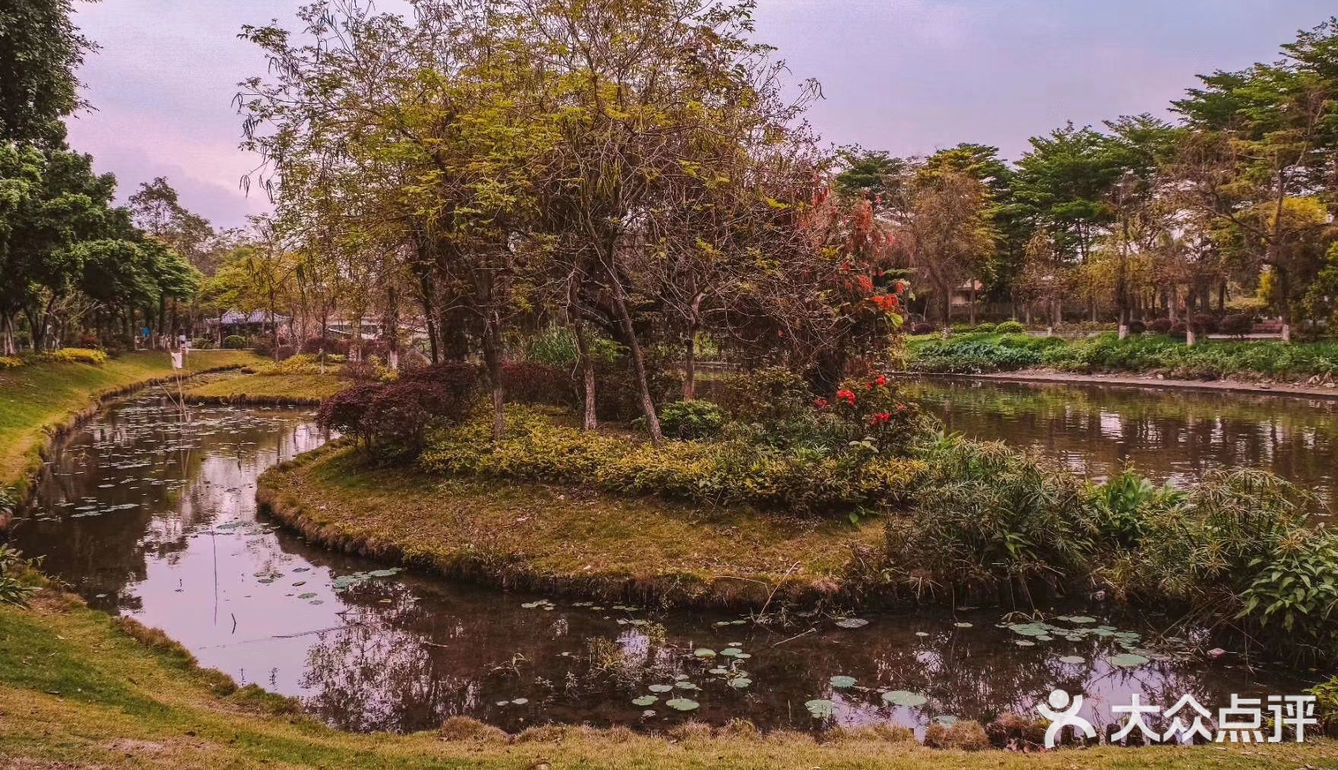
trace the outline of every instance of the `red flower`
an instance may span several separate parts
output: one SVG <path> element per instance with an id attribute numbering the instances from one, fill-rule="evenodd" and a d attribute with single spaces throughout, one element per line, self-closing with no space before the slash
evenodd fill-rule
<path id="1" fill-rule="evenodd" d="M 814 406 L 819 409 L 826 409 L 829 405 L 829 400 L 820 397 L 814 400 Z"/>
<path id="2" fill-rule="evenodd" d="M 892 418 L 890 413 L 883 412 L 875 415 L 871 418 L 870 423 L 871 426 L 876 426 L 882 424 L 888 424 Z"/>
<path id="3" fill-rule="evenodd" d="M 845 401 L 852 406 L 855 404 L 856 398 L 855 393 L 847 389 L 841 389 L 836 394 L 836 398 L 839 400 Z"/>
<path id="4" fill-rule="evenodd" d="M 874 286 L 872 279 L 866 275 L 860 275 L 856 279 L 860 292 L 866 295 L 872 293 Z"/>
<path id="5" fill-rule="evenodd" d="M 903 403 L 898 403 L 896 406 L 896 411 L 899 413 L 907 411 L 907 405 Z"/>
<path id="6" fill-rule="evenodd" d="M 904 293 L 909 287 L 907 282 L 903 280 L 898 280 L 895 285 L 895 289 L 897 293 Z"/>
<path id="7" fill-rule="evenodd" d="M 879 386 L 885 386 L 888 381 L 885 375 L 879 375 L 874 382 Z"/>

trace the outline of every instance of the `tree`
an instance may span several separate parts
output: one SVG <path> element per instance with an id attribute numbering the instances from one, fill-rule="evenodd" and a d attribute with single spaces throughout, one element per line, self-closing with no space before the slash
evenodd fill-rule
<path id="1" fill-rule="evenodd" d="M 60 119 L 82 107 L 76 71 L 94 45 L 81 35 L 71 19 L 73 9 L 71 0 L 8 0 L 0 9 L 0 142 L 30 143 L 42 149 L 54 149 L 63 146 L 66 131 Z"/>
<path id="2" fill-rule="evenodd" d="M 1294 316 L 1305 307 L 1302 300 L 1306 287 L 1322 267 L 1324 250 L 1309 246 L 1327 226 L 1327 215 L 1318 218 L 1305 198 L 1314 198 L 1321 211 L 1334 199 L 1324 180 L 1331 176 L 1338 143 L 1338 93 L 1338 26 L 1332 19 L 1284 48 L 1284 58 L 1276 64 L 1259 64 L 1238 72 L 1221 72 L 1199 77 L 1203 85 L 1173 104 L 1192 132 L 1176 163 L 1188 204 L 1213 225 L 1216 240 L 1234 250 L 1237 256 L 1271 272 L 1276 284 L 1275 306 L 1281 318 L 1284 342 L 1292 340 Z"/>
<path id="3" fill-rule="evenodd" d="M 159 240 L 184 257 L 200 272 L 210 275 L 217 267 L 219 254 L 214 248 L 215 232 L 208 220 L 184 208 L 180 203 L 178 194 L 165 177 L 157 177 L 151 182 L 142 183 L 138 191 L 130 196 L 128 203 L 134 225 L 148 235 Z"/>

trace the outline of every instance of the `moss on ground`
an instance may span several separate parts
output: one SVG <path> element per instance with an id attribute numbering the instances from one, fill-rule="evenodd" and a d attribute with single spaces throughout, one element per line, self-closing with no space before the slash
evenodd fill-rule
<path id="1" fill-rule="evenodd" d="M 879 519 L 866 519 L 856 526 L 845 520 L 790 517 L 744 509 L 606 496 L 574 488 L 434 476 L 409 469 L 370 466 L 360 452 L 346 446 L 313 453 L 265 472 L 260 483 L 261 501 L 283 521 L 325 545 L 422 566 L 452 577 L 551 592 L 725 606 L 759 606 L 772 597 L 809 600 L 838 593 L 860 550 L 880 547 L 884 527 Z"/>
<path id="2" fill-rule="evenodd" d="M 820 741 L 804 734 L 782 733 L 761 736 L 743 726 L 712 729 L 690 723 L 666 737 L 639 735 L 624 729 L 597 730 L 577 727 L 538 727 L 514 737 L 460 718 L 441 731 L 398 736 L 341 733 L 293 712 L 291 702 L 247 688 L 238 689 L 225 675 L 197 667 L 187 652 L 130 621 L 117 621 L 66 595 L 48 591 L 38 596 L 31 610 L 0 606 L 0 766 L 28 768 L 76 767 L 135 768 L 240 768 L 244 767 L 405 768 L 477 767 L 484 768 L 881 768 L 909 770 L 931 766 L 1011 770 L 1023 768 L 1263 768 L 1338 767 L 1338 745 L 1331 741 L 1258 747 L 1233 745 L 1175 748 L 1068 750 L 1045 754 L 932 750 L 904 740 L 904 734 L 890 731 L 836 735 Z"/>
<path id="3" fill-rule="evenodd" d="M 25 488 L 29 476 L 39 465 L 51 435 L 82 411 L 96 406 L 100 399 L 173 375 L 169 355 L 162 351 L 145 351 L 124 354 L 99 365 L 79 363 L 40 363 L 0 372 L 0 485 L 15 484 Z M 263 361 L 250 351 L 195 351 L 188 356 L 188 374 L 225 368 L 235 368 Z"/>
<path id="4" fill-rule="evenodd" d="M 187 390 L 187 398 L 194 400 L 216 402 L 262 404 L 303 404 L 314 405 L 348 387 L 354 381 L 330 374 L 250 374 L 200 384 Z"/>

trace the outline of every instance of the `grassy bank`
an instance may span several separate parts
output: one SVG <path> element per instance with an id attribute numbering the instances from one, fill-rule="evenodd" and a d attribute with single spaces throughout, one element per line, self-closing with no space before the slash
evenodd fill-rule
<path id="1" fill-rule="evenodd" d="M 0 486 L 17 484 L 21 494 L 29 476 L 39 464 L 50 435 L 86 410 L 95 407 L 101 399 L 174 374 L 166 351 L 128 353 L 98 365 L 83 363 L 42 363 L 0 371 Z M 249 351 L 197 351 L 188 356 L 188 374 L 253 364 L 262 360 Z"/>
<path id="2" fill-rule="evenodd" d="M 1264 378 L 1299 381 L 1313 378 L 1338 377 L 1338 342 L 1297 343 L 1289 345 L 1267 340 L 1236 341 L 1206 340 L 1191 348 L 1180 338 L 1146 334 L 1119 340 L 1112 333 L 1082 340 L 1037 337 L 1025 334 L 966 333 L 945 340 L 934 335 L 910 338 L 907 367 L 913 371 L 932 373 L 989 373 L 1044 368 L 1073 373 L 1119 373 L 1156 374 L 1183 379 Z"/>
<path id="3" fill-rule="evenodd" d="M 746 509 L 600 495 L 570 487 L 428 475 L 412 469 L 372 467 L 351 447 L 313 453 L 268 471 L 261 479 L 260 498 L 277 516 L 312 539 L 328 546 L 411 563 L 446 575 L 549 592 L 729 606 L 759 606 L 771 598 L 813 599 L 840 592 L 857 548 L 878 548 L 884 535 L 881 519 L 865 519 L 858 527 L 847 521 L 757 514 Z"/>
<path id="4" fill-rule="evenodd" d="M 344 389 L 353 382 L 332 373 L 322 374 L 250 374 L 200 384 L 187 390 L 186 395 L 192 401 L 257 404 L 293 404 L 314 405 Z"/>
<path id="5" fill-rule="evenodd" d="M 466 720 L 453 721 L 447 731 L 400 736 L 347 734 L 329 729 L 295 712 L 293 703 L 250 687 L 241 689 L 219 672 L 199 669 L 186 652 L 157 633 L 88 609 L 73 597 L 48 592 L 38 596 L 31 610 L 0 606 L 0 766 L 30 768 L 77 767 L 235 768 L 260 766 L 346 768 L 534 767 L 679 768 L 884 768 L 895 770 L 940 766 L 963 768 L 1282 768 L 1338 766 L 1338 745 L 1330 741 L 1267 746 L 1072 750 L 1041 754 L 931 750 L 907 740 L 904 732 L 837 734 L 819 741 L 805 735 L 782 733 L 761 736 L 743 726 L 713 730 L 688 723 L 664 737 L 638 735 L 624 729 L 537 727 L 515 737 Z"/>

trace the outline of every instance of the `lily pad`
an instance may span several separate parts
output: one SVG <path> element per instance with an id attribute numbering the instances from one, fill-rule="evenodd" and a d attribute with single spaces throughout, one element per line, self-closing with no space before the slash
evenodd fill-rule
<path id="1" fill-rule="evenodd" d="M 854 686 L 857 680 L 853 677 L 842 675 L 838 675 L 830 677 L 829 681 L 832 686 L 837 689 L 846 689 Z"/>
<path id="2" fill-rule="evenodd" d="M 1092 624 L 1096 622 L 1095 618 L 1088 616 L 1069 616 L 1068 621 L 1075 624 Z"/>
<path id="3" fill-rule="evenodd" d="M 1015 640 L 1015 645 L 1022 647 L 1034 647 L 1036 644 L 1036 642 L 1026 639 Z"/>
<path id="4" fill-rule="evenodd" d="M 643 707 L 651 705 L 659 701 L 658 696 L 650 695 L 644 695 L 631 700 L 634 705 Z"/>
<path id="5" fill-rule="evenodd" d="M 1110 657 L 1109 661 L 1112 665 L 1123 668 L 1132 668 L 1141 666 L 1150 662 L 1149 658 L 1133 653 L 1125 653 Z"/>
<path id="6" fill-rule="evenodd" d="M 1061 662 L 1072 665 L 1078 665 L 1084 663 L 1085 659 L 1080 656 L 1063 656 L 1058 659 Z"/>
<path id="7" fill-rule="evenodd" d="M 843 618 L 835 621 L 835 625 L 842 628 L 851 629 L 860 628 L 867 625 L 870 621 L 860 618 Z"/>
<path id="8" fill-rule="evenodd" d="M 694 656 L 702 658 L 711 658 L 716 656 L 716 652 L 714 650 L 707 648 L 699 648 L 694 651 Z"/>
<path id="9" fill-rule="evenodd" d="M 652 692 L 657 693 L 664 693 L 672 691 L 675 687 L 673 685 L 665 684 L 651 684 L 648 689 Z"/>
<path id="10" fill-rule="evenodd" d="M 927 698 L 920 694 L 903 690 L 896 690 L 883 693 L 881 697 L 886 702 L 893 705 L 911 707 L 918 707 L 927 703 Z"/>
<path id="11" fill-rule="evenodd" d="M 700 688 L 695 684 L 691 682 L 685 681 L 680 681 L 675 684 L 675 688 L 683 690 L 699 690 Z"/>
<path id="12" fill-rule="evenodd" d="M 719 652 L 720 655 L 728 657 L 736 657 L 742 654 L 742 650 L 736 647 L 728 647 Z"/>
<path id="13" fill-rule="evenodd" d="M 311 592 L 307 592 L 298 595 L 297 598 L 305 600 L 315 598 L 317 594 Z"/>
<path id="14" fill-rule="evenodd" d="M 824 699 L 814 699 L 806 702 L 805 706 L 810 713 L 814 718 L 823 719 L 831 718 L 836 714 L 837 706 L 833 701 Z"/>
<path id="15" fill-rule="evenodd" d="M 686 698 L 677 698 L 666 701 L 665 705 L 676 710 L 684 712 L 696 710 L 701 705 L 697 702 Z"/>
<path id="16" fill-rule="evenodd" d="M 729 686 L 738 689 L 744 689 L 748 687 L 752 684 L 752 680 L 747 677 L 736 677 L 729 680 L 728 681 Z"/>
<path id="17" fill-rule="evenodd" d="M 520 698 L 511 699 L 511 703 L 515 705 L 524 705 L 529 702 L 527 698 L 522 697 Z"/>
<path id="18" fill-rule="evenodd" d="M 968 629 L 973 627 L 973 624 L 969 622 L 957 622 L 953 624 L 955 627 L 963 629 Z"/>

